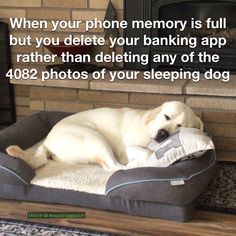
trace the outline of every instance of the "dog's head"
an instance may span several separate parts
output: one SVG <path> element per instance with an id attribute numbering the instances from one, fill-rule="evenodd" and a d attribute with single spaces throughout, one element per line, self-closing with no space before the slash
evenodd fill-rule
<path id="1" fill-rule="evenodd" d="M 159 143 L 166 139 L 169 135 L 171 135 L 176 132 L 181 128 L 179 127 L 187 127 L 196 128 L 202 130 L 203 130 L 203 123 L 188 106 L 181 102 L 178 102 L 174 101 L 172 102 L 167 102 L 165 103 L 161 106 L 153 110 L 148 112 L 146 116 L 146 121 L 148 124 L 151 135 L 151 138 L 156 140 Z"/>

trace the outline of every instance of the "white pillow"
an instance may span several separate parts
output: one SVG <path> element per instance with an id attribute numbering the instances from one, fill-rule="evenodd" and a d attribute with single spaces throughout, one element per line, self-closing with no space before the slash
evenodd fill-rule
<path id="1" fill-rule="evenodd" d="M 160 144 L 154 141 L 147 147 L 151 150 L 154 151 L 148 160 L 147 165 L 159 167 L 165 167 L 169 166 L 177 161 L 201 156 L 207 151 L 215 148 L 213 143 L 210 137 L 208 136 L 202 131 L 198 129 L 190 128 L 185 128 L 181 127 L 180 131 L 169 137 Z"/>

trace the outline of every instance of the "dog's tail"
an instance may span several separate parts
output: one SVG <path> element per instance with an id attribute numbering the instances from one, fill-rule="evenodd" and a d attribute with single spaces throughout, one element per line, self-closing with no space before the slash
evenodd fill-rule
<path id="1" fill-rule="evenodd" d="M 31 151 L 24 150 L 22 149 L 18 146 L 13 145 L 6 148 L 6 151 L 8 155 L 18 158 L 24 161 L 30 165 L 33 169 L 36 169 L 44 165 L 48 162 L 48 154 L 49 154 L 47 150 L 44 146 L 45 145 L 41 144 L 34 153 L 30 152 Z"/>

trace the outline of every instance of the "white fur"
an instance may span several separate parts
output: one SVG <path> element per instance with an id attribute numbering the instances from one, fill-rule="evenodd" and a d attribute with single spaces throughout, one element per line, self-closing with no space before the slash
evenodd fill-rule
<path id="1" fill-rule="evenodd" d="M 147 147 L 160 129 L 165 129 L 171 134 L 175 132 L 179 129 L 177 125 L 202 129 L 203 126 L 201 121 L 194 113 L 191 109 L 184 104 L 179 102 L 168 102 L 153 110 L 136 110 L 128 108 L 117 109 L 105 108 L 96 109 L 83 112 L 70 116 L 62 120 L 55 125 L 42 144 L 38 148 L 33 156 L 27 151 L 23 151 L 17 146 L 11 146 L 6 149 L 8 154 L 22 159 L 29 163 L 35 169 L 47 163 L 47 158 L 49 154 L 55 161 L 71 164 L 81 163 L 84 164 L 95 163 L 99 164 L 106 170 L 111 171 L 128 168 L 132 168 L 144 164 L 146 160 L 152 153 Z M 172 120 L 167 120 L 165 115 L 169 116 Z"/>

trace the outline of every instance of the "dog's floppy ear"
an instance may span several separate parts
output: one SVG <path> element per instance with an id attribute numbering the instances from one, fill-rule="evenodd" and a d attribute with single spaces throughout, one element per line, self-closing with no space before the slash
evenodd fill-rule
<path id="1" fill-rule="evenodd" d="M 158 107 L 158 108 L 148 111 L 145 115 L 145 123 L 148 123 L 156 118 L 156 117 L 161 110 L 161 106 Z"/>
<path id="2" fill-rule="evenodd" d="M 202 132 L 204 130 L 204 126 L 202 120 L 198 117 L 196 117 L 197 121 L 197 126 Z"/>

